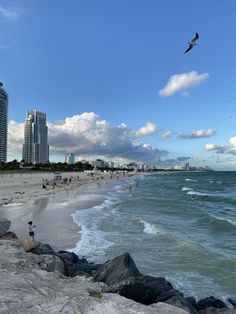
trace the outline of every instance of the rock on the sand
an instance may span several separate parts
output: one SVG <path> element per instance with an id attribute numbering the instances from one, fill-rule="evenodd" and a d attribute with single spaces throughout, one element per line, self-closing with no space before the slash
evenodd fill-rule
<path id="1" fill-rule="evenodd" d="M 0 236 L 0 239 L 11 240 L 18 239 L 16 235 L 16 234 L 11 231 L 7 231 L 7 232 Z"/>
<path id="2" fill-rule="evenodd" d="M 0 221 L 0 236 L 4 235 L 9 229 L 11 224 L 11 223 L 8 219 L 4 218 L 1 218 Z"/>

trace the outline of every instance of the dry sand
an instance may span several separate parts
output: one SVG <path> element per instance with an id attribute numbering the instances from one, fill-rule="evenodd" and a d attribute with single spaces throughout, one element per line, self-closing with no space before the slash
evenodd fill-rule
<path id="1" fill-rule="evenodd" d="M 83 172 L 67 172 L 61 173 L 63 178 L 72 178 L 71 183 L 64 184 L 63 180 L 55 181 L 57 186 L 53 187 L 53 180 L 55 176 L 55 173 L 38 172 L 37 173 L 7 174 L 0 174 L 0 205 L 4 204 L 6 205 L 10 203 L 20 203 L 29 201 L 30 199 L 34 199 L 50 195 L 62 190 L 72 189 L 86 183 L 90 183 L 102 176 L 100 172 L 95 173 L 93 177 L 89 173 Z M 105 179 L 109 179 L 109 173 L 104 173 L 106 174 L 102 174 Z M 43 183 L 46 184 L 46 179 L 49 184 L 50 185 L 46 185 L 46 189 L 43 189 Z M 79 179 L 76 178 L 79 176 Z"/>
<path id="2" fill-rule="evenodd" d="M 71 183 L 64 184 L 63 180 L 58 182 L 54 189 L 52 184 L 55 174 L 42 172 L 41 173 L 9 174 L 0 175 L 0 218 L 7 218 L 12 222 L 11 226 L 11 230 L 16 233 L 21 241 L 28 236 L 27 231 L 27 221 L 32 220 L 37 224 L 36 233 L 36 240 L 49 244 L 56 250 L 73 249 L 80 238 L 80 229 L 78 225 L 74 223 L 71 216 L 77 209 L 89 208 L 102 203 L 104 200 L 104 193 L 100 193 L 107 185 L 120 179 L 127 178 L 121 174 L 116 174 L 111 177 L 111 173 L 102 173 L 98 172 L 91 176 L 91 174 L 86 172 L 62 173 L 62 178 L 72 178 Z M 43 189 L 42 184 L 46 182 L 46 178 L 48 181 L 47 189 Z"/>

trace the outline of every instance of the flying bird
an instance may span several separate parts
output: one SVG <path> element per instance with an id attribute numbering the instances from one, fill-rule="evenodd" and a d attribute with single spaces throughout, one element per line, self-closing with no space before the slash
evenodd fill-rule
<path id="1" fill-rule="evenodd" d="M 195 36 L 191 41 L 192 42 L 187 43 L 189 44 L 189 46 L 185 52 L 186 53 L 191 50 L 194 46 L 195 45 L 197 44 L 195 43 L 198 38 L 199 40 L 199 35 L 197 32 Z"/>

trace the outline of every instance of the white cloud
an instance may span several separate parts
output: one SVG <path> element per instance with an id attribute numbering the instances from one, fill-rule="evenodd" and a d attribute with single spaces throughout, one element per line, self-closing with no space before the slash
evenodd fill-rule
<path id="1" fill-rule="evenodd" d="M 216 147 L 216 145 L 214 144 L 205 144 L 205 150 L 207 151 L 211 151 L 215 149 Z"/>
<path id="2" fill-rule="evenodd" d="M 205 144 L 205 150 L 208 151 L 214 151 L 218 154 L 222 154 L 229 153 L 230 149 L 230 147 L 226 145 L 222 145 L 210 144 Z"/>
<path id="3" fill-rule="evenodd" d="M 138 137 L 142 137 L 150 135 L 154 133 L 157 129 L 156 125 L 154 123 L 148 122 L 147 122 L 145 126 L 142 127 L 136 131 L 136 136 Z"/>
<path id="4" fill-rule="evenodd" d="M 229 141 L 230 144 L 236 147 L 236 136 L 234 136 L 230 138 Z"/>
<path id="5" fill-rule="evenodd" d="M 178 135 L 179 138 L 184 139 L 194 139 L 205 138 L 213 136 L 216 134 L 216 131 L 215 131 L 211 129 L 202 129 L 195 131 L 189 134 L 182 134 Z"/>
<path id="6" fill-rule="evenodd" d="M 0 17 L 14 21 L 18 20 L 18 18 L 22 15 L 23 11 L 21 8 L 12 8 L 14 7 L 10 8 L 11 7 L 6 8 L 2 6 L 0 6 Z"/>
<path id="7" fill-rule="evenodd" d="M 177 133 L 167 130 L 169 131 L 167 131 L 161 135 L 160 139 L 162 140 L 166 140 L 170 138 Z"/>
<path id="8" fill-rule="evenodd" d="M 197 71 L 192 71 L 188 73 L 176 74 L 171 76 L 168 81 L 166 85 L 163 89 L 159 90 L 159 95 L 163 97 L 166 97 L 171 95 L 177 92 L 182 91 L 184 96 L 189 95 L 187 89 L 196 86 L 202 83 L 208 79 L 210 74 L 206 73 L 200 74 L 199 75 Z"/>
<path id="9" fill-rule="evenodd" d="M 18 123 L 14 121 L 11 120 L 8 125 L 8 153 L 12 154 L 16 153 L 21 154 L 23 141 L 24 139 L 24 123 Z"/>
<path id="10" fill-rule="evenodd" d="M 214 151 L 218 154 L 225 154 L 236 155 L 236 136 L 232 136 L 229 140 L 230 145 L 225 145 L 207 144 L 205 146 L 205 150 L 208 151 Z"/>
<path id="11" fill-rule="evenodd" d="M 137 160 L 149 162 L 163 162 L 163 158 L 169 153 L 167 151 L 161 150 L 148 144 L 137 142 L 136 132 L 129 130 L 126 124 L 124 123 L 114 127 L 110 126 L 109 122 L 102 119 L 96 114 L 92 112 L 79 114 L 69 117 L 62 121 L 53 123 L 48 123 L 49 136 L 50 152 L 52 154 L 63 155 L 68 152 L 72 152 L 78 155 L 90 156 L 95 155 L 103 156 L 106 158 L 125 158 L 129 160 Z M 24 124 L 11 121 L 9 124 L 9 133 L 8 137 L 9 143 L 8 150 L 10 154 L 17 153 L 21 155 L 24 138 Z M 153 127 L 149 127 L 149 132 L 153 131 Z"/>

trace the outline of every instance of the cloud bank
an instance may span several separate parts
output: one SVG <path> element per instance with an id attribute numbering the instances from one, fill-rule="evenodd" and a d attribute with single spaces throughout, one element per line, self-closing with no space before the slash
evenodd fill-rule
<path id="1" fill-rule="evenodd" d="M 205 144 L 205 150 L 208 151 L 213 151 L 217 153 L 218 154 L 227 154 L 236 155 L 236 135 L 234 136 L 232 136 L 229 140 L 229 144 L 231 145 L 223 145 L 209 144 Z"/>
<path id="2" fill-rule="evenodd" d="M 216 131 L 211 129 L 201 129 L 196 131 L 195 131 L 189 134 L 182 134 L 178 135 L 178 138 L 185 139 L 192 139 L 207 138 L 215 135 L 216 133 Z"/>
<path id="3" fill-rule="evenodd" d="M 207 73 L 200 74 L 199 75 L 197 71 L 192 71 L 188 73 L 176 74 L 171 76 L 168 81 L 165 87 L 164 88 L 159 90 L 159 95 L 162 97 L 167 97 L 181 91 L 184 96 L 188 95 L 188 89 L 196 86 L 199 85 L 205 81 L 209 78 L 209 74 Z"/>
<path id="4" fill-rule="evenodd" d="M 162 163 L 165 158 L 168 154 L 169 151 L 161 150 L 148 144 L 139 142 L 137 136 L 144 136 L 152 134 L 156 130 L 156 126 L 150 122 L 136 131 L 130 131 L 125 123 L 123 123 L 114 127 L 110 126 L 109 122 L 100 118 L 100 116 L 92 112 L 86 112 L 79 115 L 76 115 L 69 117 L 62 121 L 53 123 L 48 122 L 50 153 L 63 155 L 66 153 L 71 152 L 81 156 L 83 155 L 90 156 L 97 155 L 104 156 L 104 158 L 125 158 L 129 160 L 133 160 L 152 163 Z M 21 154 L 22 150 L 22 146 L 24 139 L 24 123 L 19 123 L 11 120 L 8 127 L 8 151 L 12 154 Z"/>

